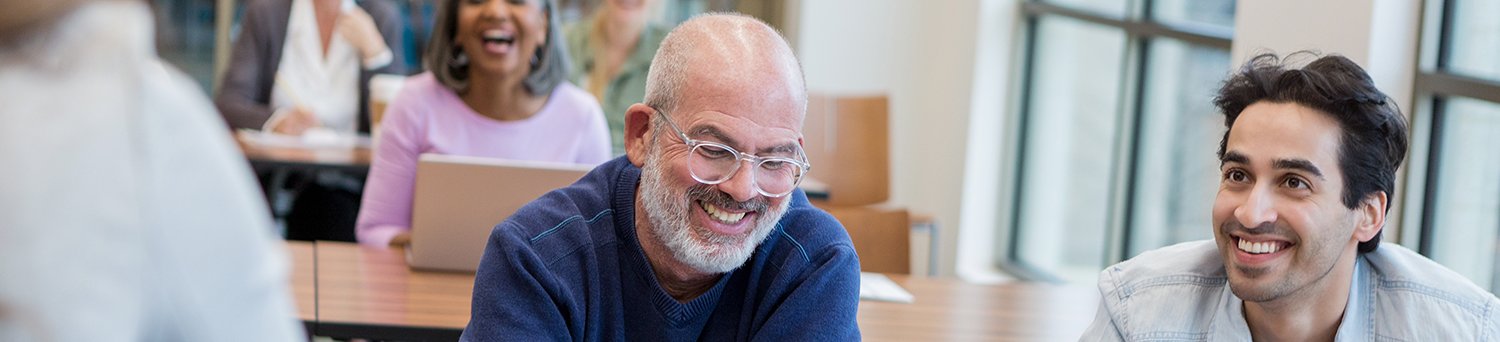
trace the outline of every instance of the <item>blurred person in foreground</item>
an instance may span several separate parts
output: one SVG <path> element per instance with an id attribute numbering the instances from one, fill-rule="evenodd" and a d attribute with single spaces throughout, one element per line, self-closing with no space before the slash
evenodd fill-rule
<path id="1" fill-rule="evenodd" d="M 855 315 L 858 306 L 859 262 L 846 231 L 832 216 L 811 206 L 796 184 L 810 167 L 803 153 L 801 129 L 806 109 L 806 88 L 798 61 L 779 34 L 761 21 L 741 15 L 713 14 L 693 18 L 669 33 L 653 61 L 645 101 L 631 106 L 625 116 L 627 154 L 596 168 L 573 185 L 545 194 L 494 228 L 476 276 L 471 319 L 462 339 L 468 341 L 511 340 L 630 340 L 653 341 L 718 340 L 814 341 L 859 339 Z"/>
<path id="2" fill-rule="evenodd" d="M 1270 53 L 1253 58 L 1221 86 L 1213 103 L 1226 115 L 1227 130 L 1219 146 L 1221 182 L 1212 212 L 1214 240 L 1188 242 L 1147 252 L 1102 271 L 1098 284 L 1103 299 L 1094 323 L 1081 339 L 1086 341 L 1143 340 L 1282 341 L 1476 341 L 1500 339 L 1500 300 L 1456 273 L 1400 245 L 1379 243 L 1394 192 L 1395 177 L 1408 149 L 1406 119 L 1359 65 L 1339 55 L 1319 57 L 1299 69 Z"/>
<path id="3" fill-rule="evenodd" d="M 144 1 L 12 0 L 0 2 L 0 123 L 0 161 L 0 263 L 0 341 L 305 341 L 289 296 L 286 250 L 272 232 L 271 223 L 244 161 L 223 129 L 223 122 L 194 83 L 159 59 L 154 50 L 151 13 Z"/>

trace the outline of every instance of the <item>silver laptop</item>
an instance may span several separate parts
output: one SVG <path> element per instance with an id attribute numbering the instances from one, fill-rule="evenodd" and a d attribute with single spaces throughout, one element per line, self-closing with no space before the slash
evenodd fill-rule
<path id="1" fill-rule="evenodd" d="M 474 272 L 477 268 L 493 228 L 523 206 L 551 190 L 571 185 L 589 171 L 592 167 L 580 165 L 430 154 L 422 154 L 418 165 L 413 202 L 411 243 L 408 249 L 408 264 L 415 269 Z"/>

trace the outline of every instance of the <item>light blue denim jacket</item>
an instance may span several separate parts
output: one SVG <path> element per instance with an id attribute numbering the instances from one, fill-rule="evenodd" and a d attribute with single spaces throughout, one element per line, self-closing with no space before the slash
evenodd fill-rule
<path id="1" fill-rule="evenodd" d="M 1100 274 L 1101 305 L 1093 323 L 1079 340 L 1084 341 L 1251 341 L 1251 336 L 1243 315 L 1241 300 L 1233 295 L 1228 286 L 1222 258 L 1213 239 L 1178 244 L 1147 252 L 1108 268 Z M 1350 286 L 1349 301 L 1334 340 L 1342 341 L 1500 341 L 1500 300 L 1460 275 L 1406 248 L 1392 244 L 1382 244 L 1376 251 L 1360 254 Z"/>

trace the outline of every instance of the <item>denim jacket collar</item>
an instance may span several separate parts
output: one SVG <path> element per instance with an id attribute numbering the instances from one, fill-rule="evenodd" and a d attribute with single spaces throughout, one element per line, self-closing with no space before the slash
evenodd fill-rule
<path id="1" fill-rule="evenodd" d="M 1091 341 L 1146 340 L 1163 341 L 1250 341 L 1251 336 L 1243 315 L 1243 302 L 1229 290 L 1222 260 L 1213 240 L 1183 243 L 1148 252 L 1104 270 L 1100 276 L 1101 306 L 1094 322 L 1080 340 Z M 1340 341 L 1407 340 L 1500 340 L 1500 299 L 1452 271 L 1400 245 L 1382 244 L 1377 251 L 1360 254 L 1356 260 L 1347 303 L 1334 340 Z"/>

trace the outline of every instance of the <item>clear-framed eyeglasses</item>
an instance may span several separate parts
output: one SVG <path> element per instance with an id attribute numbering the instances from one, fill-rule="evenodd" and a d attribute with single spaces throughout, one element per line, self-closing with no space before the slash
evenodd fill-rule
<path id="1" fill-rule="evenodd" d="M 812 168 L 804 153 L 799 148 L 795 153 L 795 157 L 762 157 L 741 152 L 725 144 L 709 141 L 693 139 L 675 125 L 665 112 L 657 109 L 660 118 L 691 150 L 687 158 L 690 173 L 694 179 L 703 184 L 712 185 L 723 183 L 734 176 L 745 160 L 753 166 L 752 180 L 761 195 L 773 198 L 787 196 L 795 190 L 804 176 Z"/>

